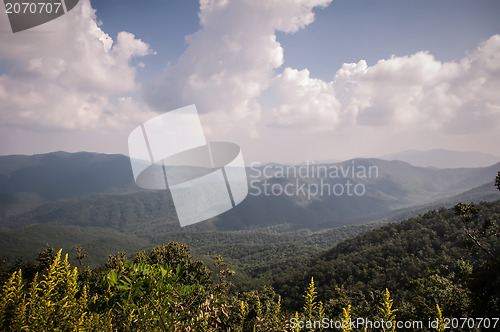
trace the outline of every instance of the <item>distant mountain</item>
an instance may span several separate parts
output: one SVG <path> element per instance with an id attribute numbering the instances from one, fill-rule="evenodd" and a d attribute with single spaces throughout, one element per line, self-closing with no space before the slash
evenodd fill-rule
<path id="1" fill-rule="evenodd" d="M 251 191 L 248 197 L 239 205 L 223 214 L 204 222 L 185 228 L 191 231 L 203 231 L 254 230 L 270 228 L 286 231 L 301 229 L 321 230 L 346 225 L 358 224 L 387 217 L 402 209 L 414 208 L 457 195 L 492 181 L 500 168 L 500 164 L 482 168 L 440 169 L 416 167 L 405 162 L 374 159 L 355 159 L 340 163 L 320 165 L 288 165 L 272 164 L 246 168 Z M 154 233 L 160 230 L 176 231 L 180 229 L 172 199 L 168 191 L 141 191 L 135 186 L 127 157 L 119 155 L 105 155 L 85 153 L 69 154 L 62 153 L 44 155 L 1 157 L 0 162 L 0 228 L 19 228 L 35 223 L 58 225 L 109 227 L 128 232 Z"/>
<path id="2" fill-rule="evenodd" d="M 250 196 L 237 207 L 215 218 L 214 224 L 219 229 L 229 229 L 233 230 L 266 227 L 274 225 L 287 225 L 292 229 L 306 228 L 316 230 L 361 223 L 393 215 L 395 211 L 421 206 L 455 196 L 492 181 L 500 167 L 500 163 L 490 167 L 462 169 L 433 169 L 412 166 L 405 162 L 374 159 L 357 159 L 331 165 L 319 165 L 310 172 L 311 178 L 307 179 L 293 176 L 293 168 L 287 168 L 282 172 L 283 166 L 274 166 L 275 176 L 265 178 L 269 196 L 264 195 L 262 180 L 259 184 L 251 186 L 250 192 L 259 192 L 251 188 L 256 187 L 262 190 L 261 196 Z M 366 188 L 365 194 L 360 196 L 352 195 L 319 195 L 309 198 L 302 196 L 273 195 L 271 189 L 275 184 L 278 189 L 288 186 L 295 189 L 303 185 L 333 187 L 339 184 L 344 184 L 348 181 Z M 314 171 L 324 166 L 329 170 L 346 169 L 354 164 L 364 170 L 375 166 L 378 172 L 377 177 L 361 178 L 349 173 L 339 179 L 314 177 Z M 251 181 L 256 179 L 254 175 L 266 173 L 263 169 L 247 170 Z M 500 199 L 495 191 L 489 193 L 493 199 Z M 271 175 L 271 168 L 267 168 L 267 174 Z M 480 200 L 484 200 L 482 196 L 476 196 Z M 289 176 L 281 176 L 288 173 Z"/>
<path id="3" fill-rule="evenodd" d="M 319 253 L 320 248 L 328 248 L 344 239 L 389 222 L 402 220 L 428 210 L 463 202 L 499 200 L 500 194 L 492 184 L 500 165 L 478 168 L 442 169 L 417 167 L 401 161 L 389 161 L 377 159 L 355 159 L 334 164 L 294 165 L 269 164 L 246 168 L 251 190 L 249 196 L 235 208 L 209 220 L 182 229 L 179 225 L 174 205 L 169 191 L 144 191 L 134 185 L 128 157 L 120 155 L 105 155 L 89 153 L 54 153 L 45 155 L 0 157 L 0 244 L 0 257 L 9 257 L 11 262 L 20 255 L 27 256 L 47 244 L 67 250 L 80 243 L 89 252 L 91 264 L 103 264 L 107 255 L 120 251 L 132 252 L 172 241 L 181 241 L 189 244 L 197 256 L 207 258 L 216 253 L 222 254 L 242 275 L 261 280 L 274 280 L 281 274 L 302 268 L 306 261 Z M 364 195 L 312 195 L 307 198 L 298 188 L 346 188 L 347 181 L 364 188 Z M 292 195 L 273 193 L 273 188 L 291 188 Z M 363 171 L 371 169 L 374 174 L 363 176 Z"/>
<path id="4" fill-rule="evenodd" d="M 133 180 L 129 158 L 123 155 L 115 155 L 81 152 L 77 153 L 55 152 L 29 156 L 21 155 L 0 156 L 0 194 L 31 193 L 38 195 L 43 199 L 49 200 L 66 199 L 93 193 L 116 192 L 130 192 L 139 190 Z"/>
<path id="5" fill-rule="evenodd" d="M 380 157 L 380 159 L 387 160 L 398 160 L 407 162 L 415 166 L 426 167 L 449 168 L 465 168 L 484 167 L 492 165 L 500 161 L 500 157 L 498 156 L 476 152 L 463 152 L 438 149 L 425 151 L 413 150 L 409 150 Z"/>

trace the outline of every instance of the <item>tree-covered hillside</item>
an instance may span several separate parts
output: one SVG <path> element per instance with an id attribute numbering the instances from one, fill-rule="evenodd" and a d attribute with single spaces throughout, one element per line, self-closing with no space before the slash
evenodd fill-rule
<path id="1" fill-rule="evenodd" d="M 277 293 L 289 294 L 289 302 L 283 302 L 293 308 L 301 296 L 303 285 L 313 276 L 318 286 L 318 298 L 337 309 L 349 303 L 356 307 L 359 314 L 367 314 L 374 299 L 374 294 L 380 293 L 387 287 L 395 292 L 395 302 L 400 308 L 400 317 L 415 319 L 418 315 L 427 314 L 437 302 L 446 314 L 456 317 L 461 317 L 465 315 L 500 314 L 500 241 L 500 201 L 487 203 L 477 205 L 478 213 L 466 220 L 453 209 L 441 209 L 428 212 L 418 217 L 409 219 L 400 223 L 392 223 L 347 240 L 326 251 L 310 262 L 308 267 L 293 274 L 284 276 L 274 283 Z M 466 230 L 468 226 L 476 229 L 480 243 L 491 248 L 494 258 L 487 254 L 471 241 Z"/>
<path id="2" fill-rule="evenodd" d="M 356 323 L 351 330 L 348 321 L 390 322 L 390 326 L 384 325 L 386 331 L 444 331 L 446 327 L 459 331 L 477 331 L 498 326 L 500 290 L 500 248 L 499 243 L 500 201 L 476 205 L 459 204 L 452 209 L 440 209 L 400 223 L 394 223 L 366 232 L 297 262 L 297 257 L 290 257 L 280 262 L 278 246 L 271 254 L 241 247 L 218 248 L 223 254 L 235 250 L 248 259 L 247 263 L 256 267 L 266 259 L 278 267 L 269 271 L 268 280 L 274 280 L 273 287 L 242 289 L 231 268 L 215 251 L 207 253 L 215 258 L 205 264 L 193 259 L 187 246 L 174 242 L 128 256 L 122 253 L 109 256 L 105 265 L 94 269 L 85 268 L 86 251 L 77 247 L 75 263 L 81 267 L 71 268 L 69 260 L 49 247 L 41 251 L 35 262 L 25 262 L 9 269 L 4 266 L 1 275 L 0 325 L 4 331 L 29 330 L 146 331 L 151 330 L 172 331 L 364 331 L 365 325 Z M 367 331 L 379 331 L 384 329 L 368 326 Z M 451 319 L 462 317 L 467 320 L 455 322 Z"/>

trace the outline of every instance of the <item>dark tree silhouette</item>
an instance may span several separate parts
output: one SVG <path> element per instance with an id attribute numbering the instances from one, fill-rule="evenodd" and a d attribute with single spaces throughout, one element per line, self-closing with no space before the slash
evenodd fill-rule
<path id="1" fill-rule="evenodd" d="M 496 177 L 495 181 L 495 185 L 498 189 L 499 191 L 500 189 L 500 171 L 499 171 Z"/>

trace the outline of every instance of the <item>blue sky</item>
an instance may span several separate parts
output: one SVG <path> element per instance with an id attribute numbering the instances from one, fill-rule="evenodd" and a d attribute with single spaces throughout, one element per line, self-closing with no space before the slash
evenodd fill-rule
<path id="1" fill-rule="evenodd" d="M 41 26 L 15 34 L 10 31 L 6 15 L 0 15 L 0 154 L 33 154 L 59 150 L 127 153 L 127 135 L 136 126 L 157 114 L 196 103 L 208 139 L 235 142 L 241 146 L 247 161 L 291 161 L 341 159 L 382 155 L 410 149 L 424 150 L 438 148 L 499 154 L 496 144 L 500 137 L 500 22 L 500 2 L 492 0 L 395 1 L 391 0 L 303 0 L 297 1 L 203 0 L 201 4 L 193 0 L 108 0 L 94 1 L 82 0 L 76 8 L 62 17 Z"/>
<path id="2" fill-rule="evenodd" d="M 412 54 L 422 50 L 428 50 L 443 62 L 462 58 L 466 51 L 473 51 L 480 40 L 486 40 L 492 35 L 500 31 L 498 16 L 500 12 L 500 3 L 493 1 L 430 1 L 426 0 L 412 1 L 388 0 L 337 0 L 326 8 L 315 10 L 316 15 L 314 23 L 293 35 L 278 33 L 278 38 L 286 49 L 285 65 L 297 68 L 309 68 L 314 77 L 325 79 L 331 79 L 327 72 L 334 73 L 344 62 L 356 62 L 365 59 L 369 65 L 373 65 L 380 59 L 386 59 L 393 55 L 402 56 Z"/>
<path id="3" fill-rule="evenodd" d="M 411 1 L 391 0 L 335 0 L 327 8 L 314 8 L 315 20 L 308 27 L 292 34 L 277 31 L 277 37 L 285 51 L 284 66 L 300 69 L 308 68 L 313 76 L 326 80 L 331 79 L 340 66 L 346 62 L 357 62 L 363 59 L 371 66 L 381 59 L 385 59 L 394 54 L 400 56 L 412 54 L 422 50 L 429 50 L 438 60 L 449 61 L 461 59 L 466 53 L 474 50 L 480 41 L 484 41 L 492 35 L 500 32 L 500 5 L 499 1 L 444 0 L 440 1 L 426 0 Z M 112 36 L 116 36 L 119 31 L 131 31 L 139 38 L 148 43 L 160 54 L 147 60 L 149 66 L 143 79 L 148 79 L 165 66 L 167 62 L 175 63 L 186 47 L 185 36 L 194 33 L 200 28 L 198 18 L 199 0 L 148 0 L 148 5 L 144 6 L 143 2 L 135 0 L 104 0 L 91 3 L 97 11 L 97 17 L 103 22 L 102 29 Z"/>

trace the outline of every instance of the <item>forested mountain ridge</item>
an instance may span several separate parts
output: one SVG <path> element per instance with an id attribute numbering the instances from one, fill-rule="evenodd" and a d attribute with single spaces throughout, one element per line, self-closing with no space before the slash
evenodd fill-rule
<path id="1" fill-rule="evenodd" d="M 399 221 L 442 206 L 450 207 L 461 201 L 465 202 L 500 199 L 500 192 L 490 183 L 449 199 L 419 207 L 394 211 L 393 215 L 382 217 L 376 222 L 352 225 L 319 231 L 302 230 L 292 231 L 293 225 L 283 224 L 245 231 L 218 231 L 213 221 L 204 222 L 194 227 L 180 228 L 173 214 L 173 210 L 163 199 L 169 192 L 145 192 L 129 195 L 93 195 L 64 202 L 52 203 L 11 219 L 16 229 L 0 231 L 0 241 L 4 244 L 0 249 L 0 255 L 13 261 L 19 257 L 29 258 L 39 248 L 48 243 L 56 247 L 69 251 L 78 243 L 89 250 L 89 265 L 96 266 L 104 263 L 107 254 L 118 251 L 132 252 L 143 249 L 149 249 L 157 245 L 171 241 L 176 241 L 188 244 L 196 256 L 203 257 L 219 252 L 243 274 L 251 273 L 251 259 L 238 254 L 246 249 L 250 252 L 280 252 L 284 259 L 295 256 L 305 260 L 319 248 L 327 249 L 346 238 L 351 237 L 389 222 Z M 272 278 L 270 272 L 278 269 L 277 265 L 265 259 L 261 263 L 260 279 Z M 38 223 L 30 225 L 34 220 Z M 286 243 L 293 243 L 289 247 Z"/>
<path id="2" fill-rule="evenodd" d="M 498 279 L 500 255 L 500 245 L 498 235 L 500 224 L 500 201 L 482 203 L 478 205 L 477 226 L 478 230 L 485 225 L 492 225 L 493 233 L 485 240 L 495 253 L 496 258 L 492 259 L 476 246 L 470 245 L 464 226 L 464 220 L 452 209 L 432 210 L 420 216 L 409 219 L 399 223 L 391 223 L 346 240 L 309 261 L 307 268 L 298 271 L 294 274 L 283 276 L 273 284 L 278 293 L 290 295 L 290 304 L 296 303 L 302 294 L 303 284 L 313 276 L 318 288 L 318 299 L 338 308 L 348 302 L 358 307 L 359 313 L 364 314 L 362 307 L 372 301 L 370 294 L 381 293 L 386 287 L 395 291 L 395 303 L 403 309 L 401 315 L 407 318 L 415 318 L 412 314 L 431 304 L 439 303 L 444 312 L 455 317 L 483 310 L 490 310 L 490 314 L 500 314 Z M 433 292 L 429 291 L 428 287 L 434 287 Z M 467 242 L 472 250 L 467 249 Z"/>

